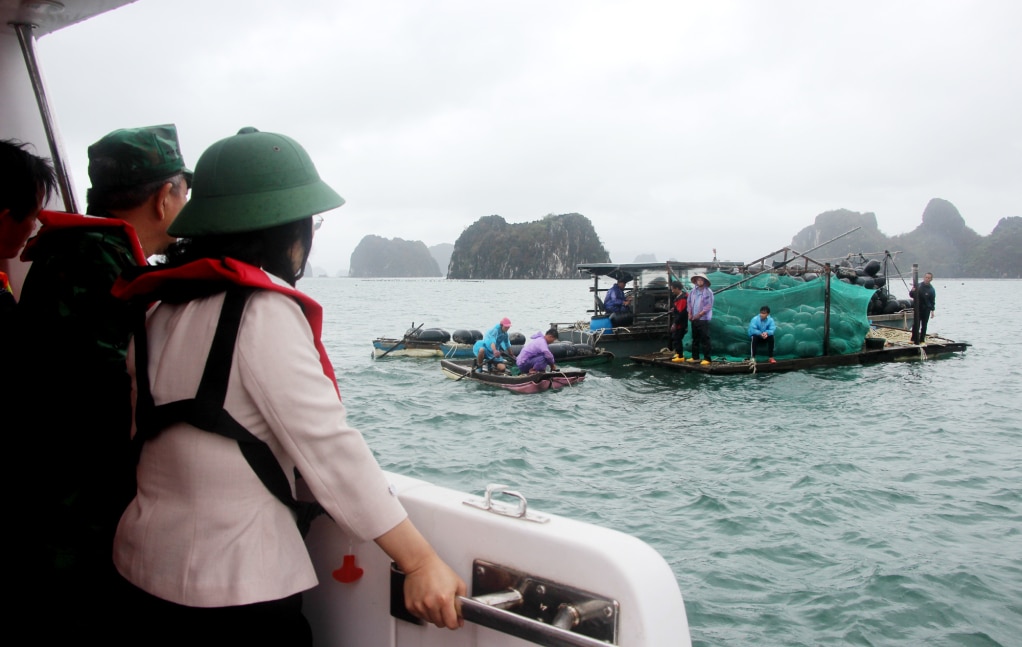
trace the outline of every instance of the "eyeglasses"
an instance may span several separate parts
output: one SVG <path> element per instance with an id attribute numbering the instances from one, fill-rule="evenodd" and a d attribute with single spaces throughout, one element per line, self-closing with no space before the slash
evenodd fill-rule
<path id="1" fill-rule="evenodd" d="M 314 231 L 318 231 L 322 225 L 324 218 L 320 215 L 313 215 L 313 227 Z"/>

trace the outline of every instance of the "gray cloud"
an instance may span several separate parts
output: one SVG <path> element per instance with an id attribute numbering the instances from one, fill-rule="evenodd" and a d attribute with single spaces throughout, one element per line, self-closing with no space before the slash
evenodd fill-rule
<path id="1" fill-rule="evenodd" d="M 1019 215 L 1022 142 L 1014 115 L 1022 97 L 1016 27 L 1022 23 L 1022 4 L 999 1 L 942 3 L 692 2 L 547 2 L 485 3 L 465 1 L 360 3 L 310 1 L 297 12 L 289 2 L 143 1 L 41 39 L 39 50 L 80 190 L 84 195 L 86 146 L 117 126 L 177 122 L 186 156 L 193 163 L 206 146 L 246 125 L 290 134 L 308 148 L 322 175 L 349 201 L 318 234 L 313 261 L 332 270 L 346 266 L 353 248 L 365 234 L 448 243 L 480 216 L 498 213 L 513 223 L 571 211 L 588 215 L 616 260 L 627 261 L 642 251 L 680 258 L 705 258 L 715 246 L 723 257 L 748 260 L 781 246 L 822 211 L 839 208 L 876 212 L 882 230 L 892 234 L 914 229 L 930 197 L 950 199 L 977 232 L 986 235 L 1001 217 Z"/>

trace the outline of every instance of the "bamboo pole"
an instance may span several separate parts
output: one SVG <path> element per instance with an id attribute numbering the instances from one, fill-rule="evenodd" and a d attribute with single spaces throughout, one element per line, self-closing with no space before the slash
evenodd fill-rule
<path id="1" fill-rule="evenodd" d="M 825 356 L 830 356 L 830 322 L 831 300 L 831 279 L 832 275 L 830 263 L 826 263 L 825 267 L 826 271 L 825 296 L 825 325 L 823 341 L 823 352 Z"/>

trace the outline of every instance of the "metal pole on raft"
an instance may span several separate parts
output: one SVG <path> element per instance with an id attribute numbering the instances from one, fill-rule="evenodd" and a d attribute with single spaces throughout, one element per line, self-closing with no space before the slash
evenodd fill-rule
<path id="1" fill-rule="evenodd" d="M 667 273 L 668 301 L 668 310 L 669 314 L 666 325 L 667 329 L 666 333 L 668 341 L 668 347 L 672 346 L 673 337 L 672 336 L 672 328 L 674 317 L 674 297 L 671 288 L 672 280 L 672 273 L 669 261 L 665 262 Z M 673 349 L 679 356 L 683 356 L 683 350 Z"/>
<path id="2" fill-rule="evenodd" d="M 825 322 L 823 338 L 823 354 L 829 356 L 830 354 L 830 348 L 829 344 L 830 338 L 830 321 L 831 299 L 831 265 L 828 261 L 825 265 L 826 276 L 825 293 Z"/>
<path id="3" fill-rule="evenodd" d="M 913 307 L 913 322 L 911 330 L 911 342 L 918 343 L 918 336 L 920 325 L 920 308 L 921 304 L 919 296 L 918 285 L 918 263 L 912 263 L 912 281 Z"/>

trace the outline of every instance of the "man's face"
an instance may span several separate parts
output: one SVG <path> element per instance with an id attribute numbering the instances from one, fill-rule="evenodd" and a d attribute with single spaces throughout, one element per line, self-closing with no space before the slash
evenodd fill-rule
<path id="1" fill-rule="evenodd" d="M 762 320 L 765 320 L 769 315 L 770 314 L 764 311 L 760 311 L 759 315 Z"/>
<path id="2" fill-rule="evenodd" d="M 10 209 L 0 209 L 0 258 L 9 259 L 17 256 L 27 240 L 34 230 L 38 215 L 41 210 L 45 194 L 39 190 L 36 208 L 21 221 L 17 221 L 10 215 Z"/>
<path id="3" fill-rule="evenodd" d="M 705 280 L 701 277 L 697 277 L 694 279 L 696 287 L 703 287 Z"/>
<path id="4" fill-rule="evenodd" d="M 172 188 L 168 195 L 165 207 L 165 224 L 168 229 L 188 201 L 188 193 L 190 188 L 186 180 L 182 175 L 177 186 Z"/>
<path id="5" fill-rule="evenodd" d="M 924 275 L 924 283 L 928 283 L 927 284 L 931 283 L 933 276 L 932 274 L 928 273 Z"/>
<path id="6" fill-rule="evenodd" d="M 163 199 L 163 218 L 160 222 L 160 233 L 163 239 L 155 250 L 145 250 L 149 253 L 163 253 L 177 239 L 165 233 L 187 203 L 188 199 L 189 185 L 183 175 L 176 179 L 176 187 L 174 182 L 170 182 L 171 187 Z"/>
<path id="7" fill-rule="evenodd" d="M 555 342 L 558 338 L 552 335 L 548 334 L 544 335 L 544 336 L 548 344 L 551 344 Z"/>

